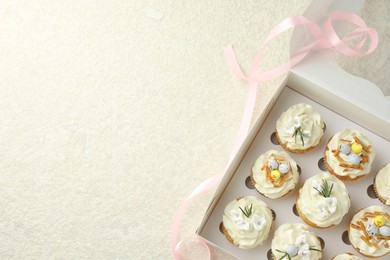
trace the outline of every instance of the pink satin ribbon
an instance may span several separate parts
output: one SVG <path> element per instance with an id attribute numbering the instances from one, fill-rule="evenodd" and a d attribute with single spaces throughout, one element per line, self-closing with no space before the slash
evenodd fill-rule
<path id="1" fill-rule="evenodd" d="M 272 80 L 287 72 L 295 65 L 301 61 L 313 50 L 334 50 L 349 56 L 363 56 L 371 53 L 376 49 L 379 40 L 378 35 L 375 29 L 368 28 L 365 22 L 357 14 L 340 11 L 334 11 L 328 18 L 323 25 L 323 29 L 317 24 L 303 16 L 295 16 L 286 18 L 273 28 L 261 46 L 252 64 L 250 71 L 248 75 L 244 74 L 238 62 L 232 46 L 229 46 L 224 49 L 225 56 L 231 72 L 238 78 L 248 82 L 248 89 L 247 100 L 243 116 L 235 143 L 231 152 L 229 161 L 225 170 L 227 169 L 246 137 L 249 130 L 256 98 L 256 91 L 258 84 L 267 81 Z M 313 41 L 298 49 L 287 62 L 262 73 L 259 69 L 263 54 L 263 50 L 266 45 L 280 34 L 298 26 L 305 26 L 307 31 L 312 37 Z M 181 220 L 190 201 L 198 195 L 210 189 L 219 183 L 225 171 L 211 177 L 198 186 L 181 204 L 174 217 L 171 239 L 171 249 L 175 259 L 180 259 L 178 251 L 180 243 L 177 242 Z M 358 26 L 357 28 L 348 33 L 341 40 L 335 31 L 333 25 L 334 21 L 339 21 Z M 200 236 L 194 236 L 206 248 L 209 260 L 211 255 L 206 243 Z M 351 39 L 358 42 L 350 48 L 347 44 Z M 365 51 L 361 49 L 366 45 L 367 38 L 368 36 L 370 41 Z"/>

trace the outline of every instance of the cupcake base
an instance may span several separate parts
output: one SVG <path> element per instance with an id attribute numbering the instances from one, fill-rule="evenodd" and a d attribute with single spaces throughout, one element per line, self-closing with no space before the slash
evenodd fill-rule
<path id="1" fill-rule="evenodd" d="M 361 252 L 360 248 L 357 247 L 352 243 L 350 235 L 351 235 L 351 224 L 353 220 L 354 217 L 362 211 L 366 209 L 364 208 L 360 208 L 360 209 L 356 211 L 356 212 L 353 216 L 350 223 L 349 222 L 348 229 L 348 237 L 351 242 L 351 246 L 360 254 L 368 258 L 380 258 L 385 256 L 389 253 L 386 253 L 382 255 L 375 256 L 371 255 L 368 255 L 362 252 Z"/>
<path id="2" fill-rule="evenodd" d="M 329 149 L 327 146 L 324 153 L 324 163 L 329 172 L 330 173 L 339 179 L 339 180 L 349 182 L 353 182 L 361 179 L 365 177 L 367 175 L 365 174 L 361 175 L 355 178 L 352 178 L 348 176 L 342 176 L 337 174 L 333 169 L 327 162 L 326 150 L 327 152 Z"/>
<path id="3" fill-rule="evenodd" d="M 234 245 L 240 248 L 241 249 L 246 250 L 254 248 L 258 246 L 261 246 L 266 239 L 268 239 L 269 235 L 271 232 L 274 224 L 274 220 L 272 212 L 273 212 L 264 202 L 257 198 L 256 199 L 262 202 L 267 207 L 264 207 L 268 213 L 270 220 L 269 231 L 268 229 L 267 233 L 261 242 L 255 244 L 249 245 L 244 245 L 244 247 L 241 247 L 239 243 L 232 238 L 229 233 L 229 232 L 224 223 L 224 220 L 220 225 L 220 230 L 224 235 L 229 242 Z M 249 197 L 247 196 L 242 196 L 237 198 L 234 200 L 238 201 L 247 197 Z M 254 196 L 248 196 L 250 197 L 256 198 Z"/>
<path id="4" fill-rule="evenodd" d="M 295 189 L 296 185 L 293 187 L 295 188 L 293 188 L 283 195 L 277 198 L 271 198 L 264 194 L 259 191 L 256 187 L 257 181 L 256 183 L 253 176 L 253 172 L 251 170 L 250 178 L 251 176 L 251 182 L 256 191 L 261 195 L 267 198 L 272 199 L 279 199 L 287 196 Z"/>
<path id="5" fill-rule="evenodd" d="M 368 258 L 378 258 L 383 257 L 383 255 L 381 256 L 375 256 L 367 255 L 361 252 L 361 250 L 357 247 L 355 247 L 351 242 L 352 247 L 360 254 L 363 256 L 367 257 Z M 348 233 L 350 233 L 351 226 L 349 225 L 348 229 Z"/>
<path id="6" fill-rule="evenodd" d="M 388 204 L 386 199 L 384 197 L 380 196 L 380 195 L 377 189 L 376 184 L 376 178 L 378 174 L 377 172 L 377 174 L 374 178 L 373 183 L 373 190 L 375 195 L 382 203 L 383 204 L 386 206 L 390 206 L 390 204 Z M 382 168 L 386 166 L 386 165 L 382 167 Z"/>
<path id="7" fill-rule="evenodd" d="M 357 257 L 353 254 L 351 253 L 345 253 L 345 255 L 348 255 L 352 257 L 353 256 Z M 333 260 L 338 256 L 340 255 L 338 255 L 331 258 L 331 260 Z M 342 255 L 344 255 L 343 253 Z M 359 258 L 360 258 L 360 257 L 359 256 Z"/>
<path id="8" fill-rule="evenodd" d="M 223 224 L 222 222 L 222 229 L 223 233 L 228 241 L 233 244 L 237 246 L 240 246 L 237 244 L 235 244 L 233 240 L 228 233 L 228 231 Z"/>
<path id="9" fill-rule="evenodd" d="M 221 227 L 222 225 L 222 231 L 228 241 L 232 244 L 239 247 L 240 245 L 238 243 L 236 244 L 229 234 L 228 231 L 224 225 L 222 221 Z M 270 234 L 273 228 L 274 222 L 273 220 L 270 228 Z"/>
<path id="10" fill-rule="evenodd" d="M 377 192 L 376 182 L 376 178 L 375 176 L 373 183 L 373 190 L 375 195 L 382 203 L 383 204 L 386 206 L 390 206 L 390 205 L 386 204 L 387 200 L 379 195 L 378 190 Z"/>
<path id="11" fill-rule="evenodd" d="M 294 153 L 298 154 L 302 154 L 312 150 L 316 148 L 321 144 L 322 138 L 322 136 L 318 144 L 314 146 L 309 147 L 305 149 L 293 149 L 286 146 L 281 140 L 279 136 L 277 131 L 275 132 L 277 140 L 284 150 Z"/>
<path id="12" fill-rule="evenodd" d="M 313 222 L 308 219 L 303 213 L 300 209 L 298 205 L 298 200 L 300 192 L 299 190 L 297 193 L 296 199 L 296 203 L 295 203 L 297 211 L 301 219 L 307 224 L 312 227 L 319 229 L 325 229 L 333 226 L 335 225 L 324 226 L 326 227 L 319 226 Z"/>

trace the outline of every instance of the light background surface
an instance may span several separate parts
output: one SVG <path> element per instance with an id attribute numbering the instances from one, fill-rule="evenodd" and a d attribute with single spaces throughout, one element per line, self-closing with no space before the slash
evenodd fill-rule
<path id="1" fill-rule="evenodd" d="M 223 46 L 234 44 L 241 63 L 247 70 L 262 40 L 277 22 L 288 16 L 302 14 L 310 4 L 310 0 L 244 1 L 175 1 L 171 0 L 149 1 L 91 1 L 26 0 L 12 1 L 0 0 L 0 11 L 0 255 L 0 259 L 172 259 L 169 246 L 172 217 L 179 204 L 200 182 L 224 169 L 237 132 L 245 103 L 246 85 L 232 77 L 226 65 L 222 51 Z M 376 53 L 364 59 L 339 58 L 340 64 L 349 71 L 372 80 L 389 94 L 389 22 L 390 4 L 385 0 L 368 1 L 361 12 L 369 26 L 379 29 L 380 45 Z M 191 237 L 198 225 L 213 193 L 212 189 L 193 202 L 185 215 L 180 237 L 184 239 Z M 288 59 L 290 33 L 286 33 L 267 48 L 263 63 L 264 68 L 270 68 Z M 254 119 L 258 116 L 283 78 L 259 86 Z M 187 259 L 203 259 L 204 254 L 197 246 L 189 242 L 184 244 L 181 254 Z M 213 258 L 228 259 L 222 254 L 213 250 Z"/>

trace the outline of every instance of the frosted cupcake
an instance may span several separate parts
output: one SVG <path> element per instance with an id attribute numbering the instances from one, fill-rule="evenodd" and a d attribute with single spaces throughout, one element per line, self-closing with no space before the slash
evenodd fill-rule
<path id="1" fill-rule="evenodd" d="M 380 206 L 371 206 L 361 210 L 353 216 L 352 220 L 350 223 L 348 231 L 349 239 L 355 250 L 367 257 L 381 257 L 390 253 L 390 216 L 389 212 Z"/>
<path id="2" fill-rule="evenodd" d="M 372 163 L 375 157 L 375 153 L 372 148 L 371 144 L 367 137 L 360 133 L 359 131 L 347 129 L 334 135 L 329 141 L 325 149 L 324 158 L 325 164 L 331 174 L 335 175 L 338 178 L 343 181 L 355 181 L 360 179 L 370 173 Z"/>
<path id="3" fill-rule="evenodd" d="M 332 260 L 363 260 L 363 259 L 350 253 L 346 253 L 344 254 L 340 254 L 332 258 Z"/>
<path id="4" fill-rule="evenodd" d="M 243 249 L 250 249 L 262 244 L 267 238 L 273 222 L 272 212 L 264 202 L 253 196 L 247 196 L 232 201 L 225 207 L 223 218 L 223 232 L 229 242 Z"/>
<path id="5" fill-rule="evenodd" d="M 390 206 L 390 163 L 388 163 L 378 172 L 374 180 L 374 191 L 380 201 L 384 204 L 388 206 Z"/>
<path id="6" fill-rule="evenodd" d="M 276 123 L 276 136 L 281 146 L 286 150 L 295 153 L 304 153 L 313 149 L 319 145 L 324 134 L 325 126 L 321 119 L 321 116 L 309 105 L 301 103 L 291 107 L 280 116 Z"/>
<path id="7" fill-rule="evenodd" d="M 251 171 L 251 179 L 254 186 L 259 193 L 269 198 L 274 199 L 285 196 L 293 190 L 298 182 L 299 178 L 298 168 L 296 163 L 289 155 L 289 154 L 283 151 L 269 150 L 258 158 L 254 164 Z"/>
<path id="8" fill-rule="evenodd" d="M 275 232 L 271 247 L 274 259 L 287 259 L 296 260 L 300 259 L 313 260 L 321 259 L 322 254 L 322 250 L 320 242 L 314 232 L 310 230 L 306 224 L 300 223 L 296 223 L 292 224 L 288 223 L 280 226 Z"/>
<path id="9" fill-rule="evenodd" d="M 314 176 L 306 180 L 304 184 L 297 194 L 296 207 L 301 218 L 309 225 L 316 228 L 327 228 L 339 224 L 347 213 L 350 207 L 350 200 L 349 195 L 344 183 L 329 173 L 325 172 Z"/>

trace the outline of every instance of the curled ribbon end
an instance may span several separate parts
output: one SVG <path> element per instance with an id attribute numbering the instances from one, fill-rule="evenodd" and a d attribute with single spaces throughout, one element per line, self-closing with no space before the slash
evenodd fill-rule
<path id="1" fill-rule="evenodd" d="M 205 241 L 204 239 L 197 235 L 195 235 L 190 238 L 183 241 L 178 242 L 174 249 L 175 250 L 174 255 L 174 259 L 176 260 L 180 260 L 181 256 L 180 258 L 181 253 L 186 256 L 186 260 L 188 256 L 188 255 L 193 252 L 197 252 L 196 256 L 195 256 L 198 260 L 201 255 L 201 259 L 209 259 L 211 260 L 211 252 L 209 247 Z"/>

